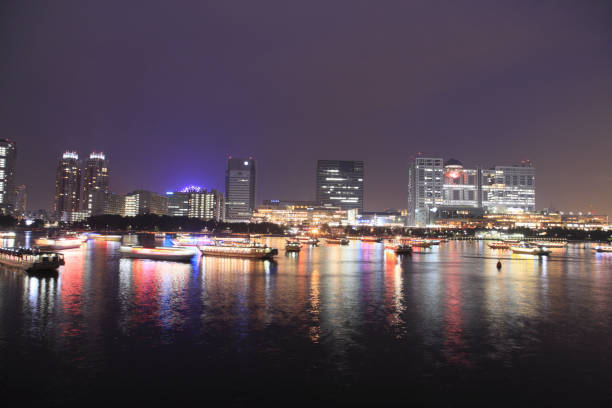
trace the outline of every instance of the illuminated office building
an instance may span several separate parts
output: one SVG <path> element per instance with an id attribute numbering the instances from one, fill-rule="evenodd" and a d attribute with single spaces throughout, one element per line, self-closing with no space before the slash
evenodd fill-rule
<path id="1" fill-rule="evenodd" d="M 221 221 L 225 221 L 225 198 L 223 194 L 216 190 L 208 190 L 195 186 L 190 186 L 179 191 L 166 193 L 168 200 L 168 216 L 176 216 Z"/>
<path id="2" fill-rule="evenodd" d="M 111 192 L 109 192 L 106 196 L 104 203 L 104 214 L 109 215 L 119 215 L 123 216 L 125 213 L 125 196 Z"/>
<path id="3" fill-rule="evenodd" d="M 252 213 L 255 209 L 256 173 L 256 162 L 251 156 L 247 159 L 229 157 L 227 164 L 225 182 L 225 192 L 226 206 L 225 217 L 228 222 L 249 222 L 251 218 Z"/>
<path id="4" fill-rule="evenodd" d="M 408 174 L 408 225 L 413 225 L 420 226 L 430 224 L 438 208 L 443 202 L 443 158 L 424 157 L 418 156 L 411 161 Z"/>
<path id="5" fill-rule="evenodd" d="M 14 180 L 15 176 L 16 154 L 16 146 L 15 142 L 4 139 L 0 141 L 0 212 L 5 215 L 14 213 L 15 199 L 15 184 Z"/>
<path id="6" fill-rule="evenodd" d="M 89 158 L 86 162 L 84 173 L 83 188 L 83 202 L 82 211 L 89 216 L 99 215 L 105 213 L 105 201 L 109 193 L 108 175 L 108 165 L 104 153 L 98 153 L 94 152 L 90 154 Z"/>
<path id="7" fill-rule="evenodd" d="M 168 215 L 174 217 L 189 217 L 189 202 L 190 192 L 177 191 L 179 192 L 167 192 L 166 196 L 168 200 Z"/>
<path id="8" fill-rule="evenodd" d="M 344 209 L 356 209 L 360 212 L 363 212 L 364 195 L 364 161 L 318 160 L 317 163 L 316 186 L 316 201 L 321 205 L 327 205 Z"/>
<path id="9" fill-rule="evenodd" d="M 56 185 L 54 201 L 54 212 L 60 219 L 67 222 L 72 219 L 72 213 L 78 213 L 80 209 L 81 181 L 81 170 L 79 164 L 79 160 L 78 153 L 71 151 L 66 151 L 62 156 L 59 162 L 56 174 Z"/>
<path id="10" fill-rule="evenodd" d="M 440 218 L 477 218 L 486 213 L 494 213 L 531 212 L 535 211 L 535 170 L 529 161 L 523 161 L 520 166 L 496 166 L 490 169 L 465 169 L 459 160 L 451 159 L 444 163 L 442 158 L 427 158 L 419 156 L 411 161 L 409 171 L 408 214 L 408 226 L 425 226 Z"/>
<path id="11" fill-rule="evenodd" d="M 18 185 L 15 190 L 15 202 L 14 213 L 18 216 L 22 216 L 26 214 L 27 210 L 27 190 L 25 185 Z"/>
<path id="12" fill-rule="evenodd" d="M 125 196 L 125 205 L 124 216 L 148 215 L 146 214 L 164 215 L 168 214 L 168 198 L 153 192 L 141 190 L 137 190 Z"/>

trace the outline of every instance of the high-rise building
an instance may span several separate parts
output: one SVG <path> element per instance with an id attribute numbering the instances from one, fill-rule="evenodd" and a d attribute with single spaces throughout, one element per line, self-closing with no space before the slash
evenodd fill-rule
<path id="1" fill-rule="evenodd" d="M 255 209 L 256 171 L 256 165 L 255 161 L 251 156 L 247 159 L 229 157 L 227 164 L 225 183 L 226 201 L 226 212 L 225 217 L 228 222 L 249 222 L 252 214 Z"/>
<path id="2" fill-rule="evenodd" d="M 70 221 L 72 217 L 71 214 L 74 212 L 79 212 L 80 206 L 81 182 L 81 170 L 79 164 L 79 158 L 77 153 L 73 151 L 66 151 L 62 156 L 59 162 L 56 175 L 56 187 L 54 205 L 54 210 L 55 214 L 65 221 Z"/>
<path id="3" fill-rule="evenodd" d="M 111 215 L 125 215 L 125 196 L 111 192 L 109 192 L 106 196 L 104 203 L 104 214 Z"/>
<path id="4" fill-rule="evenodd" d="M 209 220 L 224 221 L 225 217 L 225 202 L 223 194 L 215 190 L 203 190 L 191 193 L 189 197 L 189 218 L 197 218 L 205 220 Z"/>
<path id="5" fill-rule="evenodd" d="M 15 203 L 15 183 L 16 147 L 15 142 L 4 139 L 0 141 L 0 212 L 3 214 L 13 214 Z"/>
<path id="6" fill-rule="evenodd" d="M 356 209 L 360 212 L 363 212 L 364 193 L 364 161 L 318 160 L 317 165 L 316 188 L 316 201 L 321 205 L 327 205 L 337 207 L 344 209 Z"/>
<path id="7" fill-rule="evenodd" d="M 443 158 L 425 157 L 418 156 L 411 161 L 408 174 L 408 225 L 425 225 L 429 223 L 431 216 L 443 202 Z"/>
<path id="8" fill-rule="evenodd" d="M 535 170 L 529 161 L 525 161 L 519 166 L 496 166 L 491 169 L 465 169 L 460 161 L 451 159 L 444 163 L 442 158 L 429 158 L 418 156 L 411 161 L 409 171 L 408 214 L 407 224 L 411 226 L 424 226 L 432 223 L 436 218 L 480 216 L 484 213 L 502 213 L 520 211 L 535 211 Z"/>
<path id="9" fill-rule="evenodd" d="M 174 217 L 189 217 L 189 202 L 190 192 L 178 191 L 176 192 L 167 192 L 166 196 L 168 200 L 168 215 Z"/>
<path id="10" fill-rule="evenodd" d="M 105 201 L 109 193 L 108 174 L 109 176 L 107 160 L 104 153 L 100 152 L 92 152 L 86 162 L 84 173 L 83 188 L 83 203 L 82 210 L 89 216 L 99 215 L 105 213 Z"/>
<path id="11" fill-rule="evenodd" d="M 25 185 L 18 185 L 15 190 L 15 207 L 14 211 L 15 215 L 19 216 L 23 216 L 27 211 L 27 191 Z"/>
<path id="12" fill-rule="evenodd" d="M 148 214 L 163 215 L 168 215 L 168 198 L 153 192 L 141 190 L 137 190 L 125 196 L 125 206 L 124 215 L 128 216 L 144 215 Z"/>

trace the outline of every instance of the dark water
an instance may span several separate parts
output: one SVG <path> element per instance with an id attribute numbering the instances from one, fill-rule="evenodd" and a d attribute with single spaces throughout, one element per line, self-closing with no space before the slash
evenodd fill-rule
<path id="1" fill-rule="evenodd" d="M 305 249 L 297 256 L 286 256 L 282 249 L 277 262 L 195 257 L 191 264 L 121 259 L 118 254 L 119 242 L 89 242 L 81 249 L 65 251 L 66 263 L 57 276 L 30 276 L 18 270 L 0 269 L 0 392 L 40 406 L 122 404 L 169 405 L 198 401 L 240 406 L 263 401 L 269 405 L 443 405 L 486 404 L 603 405 L 612 399 L 612 254 L 596 254 L 576 243 L 543 259 L 505 254 L 501 273 L 495 267 L 498 255 L 481 242 L 450 242 L 404 259 L 384 251 L 382 245 L 353 242 L 347 247 L 333 246 Z M 268 243 L 281 248 L 284 241 L 272 238 Z"/>

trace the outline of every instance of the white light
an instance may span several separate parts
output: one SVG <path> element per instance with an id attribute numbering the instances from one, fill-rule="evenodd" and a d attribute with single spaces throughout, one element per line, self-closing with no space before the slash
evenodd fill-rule
<path id="1" fill-rule="evenodd" d="M 244 164 L 246 166 L 248 166 L 248 161 L 244 161 L 243 165 Z"/>

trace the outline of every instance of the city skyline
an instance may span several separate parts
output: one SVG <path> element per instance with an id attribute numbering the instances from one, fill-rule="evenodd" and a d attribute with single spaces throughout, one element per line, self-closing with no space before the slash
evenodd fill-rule
<path id="1" fill-rule="evenodd" d="M 260 12 L 255 5 L 203 4 L 168 9 L 152 1 L 138 31 L 130 24 L 142 11 L 134 4 L 125 4 L 117 14 L 117 5 L 101 3 L 87 4 L 65 2 L 39 15 L 34 4 L 4 3 L 0 20 L 10 33 L 0 50 L 0 57 L 9 63 L 0 67 L 0 92 L 8 96 L 0 106 L 0 124 L 6 136 L 18 145 L 16 184 L 28 186 L 28 208 L 51 208 L 52 189 L 47 174 L 64 146 L 81 152 L 104 151 L 112 158 L 114 190 L 123 194 L 137 188 L 162 192 L 174 185 L 199 184 L 220 190 L 224 184 L 223 168 L 226 155 L 258 157 L 259 199 L 282 197 L 307 200 L 312 198 L 311 179 L 316 160 L 328 158 L 360 158 L 368 167 L 364 209 L 405 208 L 409 159 L 420 151 L 434 157 L 460 157 L 467 167 L 485 167 L 531 160 L 538 165 L 538 206 L 612 214 L 612 180 L 606 164 L 612 145 L 612 125 L 608 114 L 612 92 L 609 25 L 602 17 L 608 8 L 598 2 L 527 4 L 517 7 L 511 4 L 381 5 L 373 15 L 367 8 L 316 3 L 287 5 Z M 217 15 L 233 16 L 236 23 L 229 32 Z M 320 18 L 318 30 L 312 33 L 311 18 Z M 447 21 L 433 31 L 426 22 Z M 159 22 L 167 27 L 160 41 Z"/>

